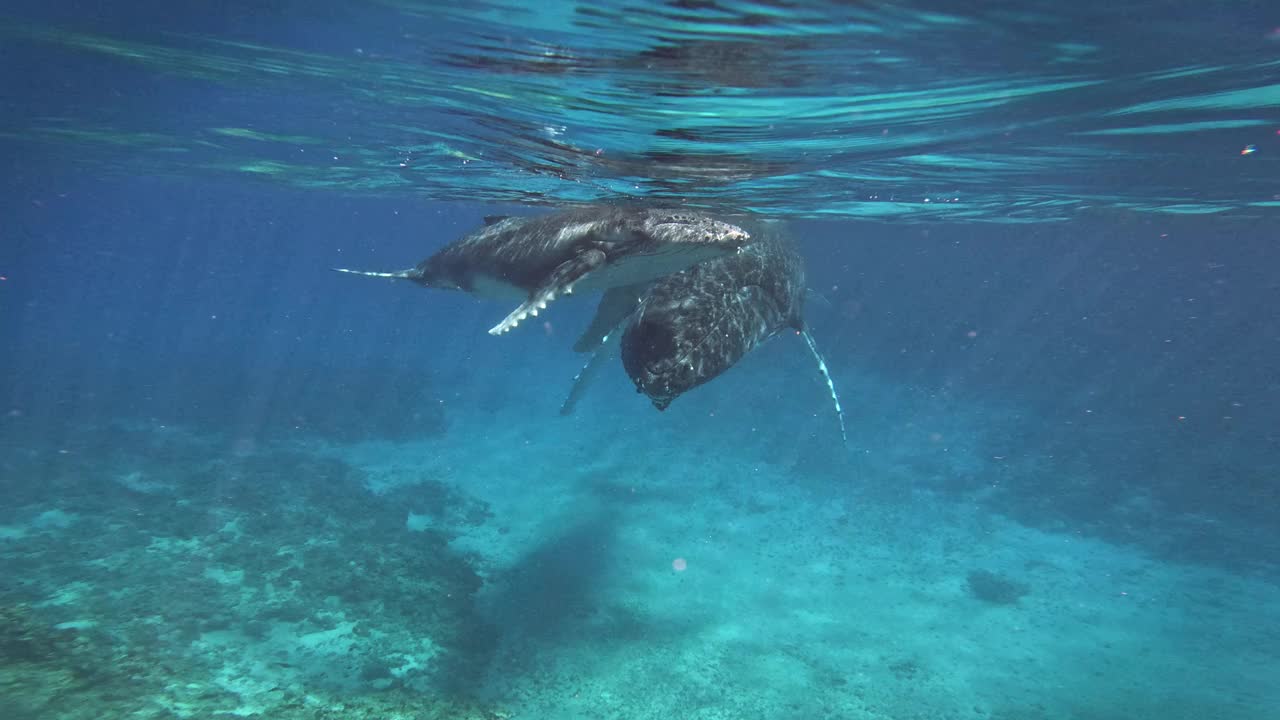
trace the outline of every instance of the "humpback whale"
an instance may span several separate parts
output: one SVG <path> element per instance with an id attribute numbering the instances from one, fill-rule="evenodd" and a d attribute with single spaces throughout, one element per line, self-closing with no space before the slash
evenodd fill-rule
<path id="1" fill-rule="evenodd" d="M 776 226 L 751 227 L 754 240 L 739 253 L 707 261 L 650 283 L 618 287 L 605 294 L 590 327 L 574 347 L 579 351 L 596 351 L 578 376 L 561 412 L 568 415 L 601 364 L 606 348 L 620 333 L 622 363 L 638 392 L 647 395 L 657 410 L 664 410 L 680 395 L 721 375 L 757 346 L 788 329 L 803 337 L 831 394 L 843 438 L 847 438 L 842 407 L 826 364 L 804 322 L 805 274 L 802 258 Z"/>
<path id="2" fill-rule="evenodd" d="M 750 236 L 743 228 L 688 210 L 598 206 L 529 217 L 489 217 L 485 226 L 453 242 L 414 267 L 389 273 L 334 268 L 337 272 L 410 280 L 424 287 L 455 289 L 494 299 L 517 298 L 521 304 L 488 332 L 496 336 L 508 332 L 529 316 L 536 316 L 559 296 L 579 291 L 607 290 L 651 281 L 706 260 L 733 254 L 749 242 Z"/>

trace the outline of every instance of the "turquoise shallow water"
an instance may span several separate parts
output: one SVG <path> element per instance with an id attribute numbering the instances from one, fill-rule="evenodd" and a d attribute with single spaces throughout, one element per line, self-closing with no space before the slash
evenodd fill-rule
<path id="1" fill-rule="evenodd" d="M 15 3 L 0 13 L 0 386 L 0 707 L 4 718 L 719 718 L 1024 720 L 1270 718 L 1280 703 L 1280 558 L 1276 303 L 1279 15 L 1266 3 L 986 3 L 974 10 L 943 3 L 652 3 L 446 4 L 390 1 L 361 3 L 228 3 L 215 10 Z M 678 204 L 731 220 L 785 223 L 807 265 L 804 317 L 842 397 L 849 439 L 843 444 L 826 385 L 800 337 L 786 331 L 659 413 L 609 357 L 567 418 L 558 412 L 585 358 L 571 350 L 598 298 L 569 296 L 502 338 L 486 334 L 511 303 L 328 272 L 328 267 L 406 268 L 497 215 L 531 214 L 589 202 Z"/>
<path id="2" fill-rule="evenodd" d="M 845 387 L 858 395 L 854 436 L 876 436 L 876 449 L 839 461 L 829 456 L 834 434 L 818 386 L 774 377 L 765 362 L 790 365 L 779 346 L 735 377 L 731 389 L 713 387 L 660 424 L 620 392 L 609 392 L 563 422 L 544 393 L 506 380 L 502 403 L 451 411 L 448 432 L 406 442 L 261 441 L 147 426 L 74 431 L 59 454 L 11 447 L 8 477 L 42 481 L 5 513 L 3 560 L 22 581 L 8 593 L 28 599 L 24 641 L 7 640 L 5 696 L 32 717 L 76 717 L 127 710 L 147 716 L 382 717 L 671 717 L 1039 717 L 1266 718 L 1274 701 L 1275 576 L 1171 557 L 1151 546 L 1108 540 L 1071 523 L 1035 528 L 991 507 L 993 487 L 962 490 L 963 478 L 1056 490 L 1088 479 L 1030 446 L 997 458 L 980 450 L 1019 419 L 847 373 Z M 1119 514 L 1141 524 L 1146 541 L 1178 543 L 1137 499 Z M 776 436 L 777 404 L 804 441 Z M 770 398 L 744 410 L 728 395 L 747 391 Z M 896 425 L 868 431 L 871 415 Z"/>

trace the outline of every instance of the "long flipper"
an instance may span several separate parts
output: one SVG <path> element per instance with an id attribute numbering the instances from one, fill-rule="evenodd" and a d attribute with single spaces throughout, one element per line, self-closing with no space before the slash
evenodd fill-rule
<path id="1" fill-rule="evenodd" d="M 817 362 L 819 371 L 823 375 L 831 395 L 839 422 L 842 439 L 847 445 L 848 441 L 843 410 L 831 376 L 824 359 L 819 351 L 813 338 L 807 330 L 802 330 L 801 333 L 811 353 Z"/>
<path id="2" fill-rule="evenodd" d="M 532 292 L 527 300 L 514 310 L 501 322 L 488 331 L 490 335 L 501 335 L 513 329 L 529 316 L 535 316 L 559 295 L 572 293 L 573 285 L 579 281 L 589 273 L 603 265 L 607 259 L 603 251 L 592 248 L 584 251 L 555 268 L 547 279 L 536 289 Z"/>
<path id="3" fill-rule="evenodd" d="M 373 277 L 400 279 L 418 279 L 421 275 L 421 271 L 416 268 L 411 268 L 399 271 L 389 272 L 366 271 L 343 268 L 331 268 L 335 272 Z"/>
<path id="4" fill-rule="evenodd" d="M 589 326 L 575 343 L 573 347 L 574 351 L 581 353 L 592 351 L 600 347 L 612 332 L 638 307 L 641 296 L 652 283 L 647 282 L 613 288 L 605 291 Z"/>
<path id="5" fill-rule="evenodd" d="M 574 379 L 570 391 L 560 409 L 560 415 L 566 416 L 571 414 L 590 384 L 598 374 L 605 361 L 611 357 L 617 344 L 613 341 L 619 333 L 615 332 L 603 337 L 595 350 Z"/>

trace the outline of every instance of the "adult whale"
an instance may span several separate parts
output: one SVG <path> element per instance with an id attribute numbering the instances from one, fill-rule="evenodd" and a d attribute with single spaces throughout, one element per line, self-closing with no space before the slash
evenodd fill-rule
<path id="1" fill-rule="evenodd" d="M 843 410 L 828 368 L 802 318 L 806 291 L 803 260 L 777 224 L 750 227 L 754 241 L 736 254 L 708 261 L 648 284 L 617 288 L 605 294 L 590 327 L 574 347 L 580 351 L 596 351 L 577 378 L 561 413 L 568 414 L 605 357 L 604 347 L 620 334 L 622 364 L 639 392 L 648 396 L 656 409 L 665 410 L 678 396 L 723 374 L 756 347 L 788 329 L 802 336 L 829 388 L 842 434 L 846 438 Z"/>
<path id="2" fill-rule="evenodd" d="M 494 299 L 519 298 L 520 305 L 489 331 L 493 336 L 505 333 L 530 316 L 535 316 L 557 297 L 579 291 L 607 290 L 651 281 L 701 262 L 735 253 L 747 244 L 751 237 L 742 228 L 691 210 L 595 206 L 530 217 L 487 217 L 485 226 L 455 241 L 412 268 L 388 273 L 335 268 L 338 272 L 409 280 L 426 287 L 455 289 Z"/>

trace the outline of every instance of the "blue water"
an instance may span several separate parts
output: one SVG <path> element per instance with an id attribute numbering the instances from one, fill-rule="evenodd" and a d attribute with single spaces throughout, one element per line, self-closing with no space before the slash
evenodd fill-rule
<path id="1" fill-rule="evenodd" d="M 1277 211 L 1280 206 L 1280 11 L 1267 3 L 983 3 L 978 11 L 941 3 L 788 6 L 750 3 L 444 4 L 232 3 L 177 14 L 168 4 L 9 3 L 0 13 L 0 701 L 4 718 L 213 717 L 1192 719 L 1264 720 L 1280 706 L 1280 439 Z M 329 272 L 328 267 L 405 268 L 482 225 L 483 217 L 621 200 L 683 204 L 728 218 L 754 214 L 786 222 L 808 265 L 806 319 L 842 396 L 850 440 L 843 444 L 828 394 L 801 339 L 786 332 L 659 414 L 613 360 L 567 418 L 557 411 L 584 359 L 570 349 L 594 311 L 595 297 L 569 297 L 502 338 L 484 332 L 512 309 L 506 302 Z"/>

